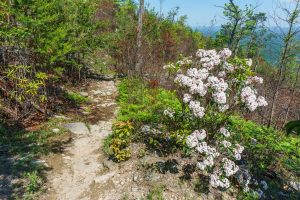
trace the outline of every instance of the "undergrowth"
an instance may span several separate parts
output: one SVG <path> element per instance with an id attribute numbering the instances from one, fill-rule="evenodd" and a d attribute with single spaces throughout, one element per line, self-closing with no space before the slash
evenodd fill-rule
<path id="1" fill-rule="evenodd" d="M 130 153 L 124 155 L 124 151 L 131 152 L 129 148 L 131 142 L 144 142 L 148 146 L 157 148 L 155 152 L 162 151 L 169 148 L 176 149 L 169 152 L 181 151 L 184 155 L 188 155 L 189 153 L 185 143 L 185 137 L 191 132 L 187 128 L 194 121 L 182 121 L 180 116 L 175 116 L 175 123 L 171 124 L 162 114 L 165 109 L 170 108 L 178 113 L 186 108 L 181 107 L 181 103 L 176 96 L 175 92 L 160 88 L 149 88 L 146 83 L 138 79 L 123 79 L 118 87 L 119 93 L 118 101 L 120 108 L 117 118 L 118 123 L 124 123 L 133 127 L 129 132 L 128 128 L 121 128 L 122 137 L 117 132 L 121 130 L 115 128 L 113 134 L 106 140 L 105 149 L 109 151 L 109 155 L 118 158 L 117 161 L 121 161 L 129 159 Z M 300 176 L 300 138 L 295 135 L 288 135 L 283 132 L 257 124 L 251 121 L 247 121 L 237 116 L 232 116 L 230 119 L 229 129 L 234 133 L 233 141 L 234 140 L 245 146 L 245 154 L 239 164 L 245 165 L 258 180 L 264 179 L 268 182 L 269 190 L 265 193 L 277 198 L 281 198 L 275 194 L 283 191 L 291 199 L 297 198 L 297 194 L 283 189 L 288 184 L 287 182 Z M 154 135 L 141 135 L 139 128 L 145 124 L 156 128 L 159 126 L 162 134 Z M 237 197 L 249 199 L 254 198 L 251 194 L 241 192 Z M 122 145 L 123 151 L 118 151 Z M 169 147 L 164 146 L 165 142 Z"/>
<path id="2" fill-rule="evenodd" d="M 68 92 L 65 94 L 66 100 L 67 98 L 70 102 L 76 106 L 78 106 L 85 103 L 89 102 L 90 99 L 87 97 L 81 95 L 81 94 L 74 92 Z"/>

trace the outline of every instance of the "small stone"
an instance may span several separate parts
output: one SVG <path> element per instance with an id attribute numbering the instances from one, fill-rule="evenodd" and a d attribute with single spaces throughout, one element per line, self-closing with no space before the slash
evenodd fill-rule
<path id="1" fill-rule="evenodd" d="M 102 92 L 104 91 L 98 90 L 92 90 L 93 95 L 97 95 L 101 96 L 106 95 Z"/>
<path id="2" fill-rule="evenodd" d="M 133 179 L 134 182 L 137 182 L 138 178 L 138 175 L 134 174 Z"/>
<path id="3" fill-rule="evenodd" d="M 80 92 L 79 94 L 85 97 L 88 97 L 90 95 L 86 92 Z"/>
<path id="4" fill-rule="evenodd" d="M 117 172 L 113 172 L 100 176 L 97 177 L 93 180 L 97 183 L 104 183 L 109 179 L 113 177 L 116 173 Z"/>
<path id="5" fill-rule="evenodd" d="M 60 129 L 56 128 L 52 129 L 52 132 L 57 133 L 61 132 L 60 131 Z"/>
<path id="6" fill-rule="evenodd" d="M 63 158 L 67 160 L 71 160 L 71 157 L 69 156 L 64 156 Z"/>
<path id="7" fill-rule="evenodd" d="M 89 115 L 91 113 L 89 112 L 83 111 L 82 114 L 85 115 Z"/>
<path id="8" fill-rule="evenodd" d="M 32 161 L 33 164 L 42 165 L 46 166 L 44 167 L 49 167 L 49 166 L 46 162 L 45 160 L 36 160 Z"/>
<path id="9" fill-rule="evenodd" d="M 106 94 L 104 95 L 108 96 L 112 95 L 112 92 L 106 92 Z"/>
<path id="10" fill-rule="evenodd" d="M 92 102 L 95 103 L 99 103 L 101 101 L 98 99 L 93 99 Z"/>

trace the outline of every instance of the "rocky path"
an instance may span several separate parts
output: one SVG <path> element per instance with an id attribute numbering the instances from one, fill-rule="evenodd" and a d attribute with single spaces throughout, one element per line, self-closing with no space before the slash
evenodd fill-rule
<path id="1" fill-rule="evenodd" d="M 61 156 L 61 159 L 56 158 L 54 162 L 49 161 L 52 169 L 49 173 L 47 177 L 49 185 L 46 192 L 41 199 L 50 200 L 64 200 L 91 199 L 87 193 L 95 182 L 101 180 L 101 176 L 97 177 L 103 167 L 102 161 L 106 159 L 102 149 L 103 140 L 107 135 L 111 133 L 111 129 L 116 111 L 116 106 L 115 99 L 117 90 L 114 81 L 110 81 L 108 82 L 98 82 L 92 85 L 91 90 L 87 91 L 86 95 L 92 100 L 94 109 L 93 108 L 90 116 L 93 123 L 97 115 L 100 120 L 91 124 L 87 124 L 82 122 L 77 122 L 66 124 L 65 128 L 70 130 L 73 134 L 72 141 Z M 114 174 L 107 174 L 107 176 L 111 176 Z"/>

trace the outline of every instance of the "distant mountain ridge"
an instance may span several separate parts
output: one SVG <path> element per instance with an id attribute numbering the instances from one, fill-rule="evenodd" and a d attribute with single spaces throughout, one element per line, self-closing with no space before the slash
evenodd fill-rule
<path id="1" fill-rule="evenodd" d="M 265 41 L 265 48 L 261 50 L 261 54 L 265 59 L 268 63 L 273 64 L 273 65 L 277 63 L 281 49 L 283 46 L 283 42 L 281 37 L 277 37 L 275 36 L 270 38 L 270 39 Z M 197 26 L 199 27 L 194 27 L 193 29 L 200 32 L 206 36 L 210 36 L 215 37 L 218 31 L 220 30 L 221 26 Z M 282 35 L 284 32 L 288 30 L 288 28 L 282 28 L 274 27 L 270 27 L 268 33 L 269 34 L 278 35 Z M 298 34 L 297 37 L 300 41 L 300 34 Z"/>

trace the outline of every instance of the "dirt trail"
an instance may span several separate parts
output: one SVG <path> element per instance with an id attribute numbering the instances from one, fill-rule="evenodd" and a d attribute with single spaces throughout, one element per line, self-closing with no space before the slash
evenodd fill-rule
<path id="1" fill-rule="evenodd" d="M 101 148 L 103 140 L 111 131 L 112 124 L 116 110 L 116 106 L 115 99 L 117 90 L 114 81 L 110 81 L 108 82 L 98 82 L 92 85 L 90 90 L 88 91 L 88 95 L 92 100 L 95 110 L 91 113 L 91 118 L 95 118 L 97 114 L 101 120 L 91 124 L 85 124 L 81 122 L 68 124 L 66 128 L 70 129 L 73 134 L 73 141 L 63 154 L 58 158 L 47 161 L 52 169 L 47 176 L 49 184 L 46 192 L 41 199 L 50 200 L 54 199 L 61 200 L 91 199 L 86 197 L 86 193 L 95 182 L 95 178 L 99 174 L 99 170 L 103 167 L 102 160 L 106 159 L 102 149 Z"/>

